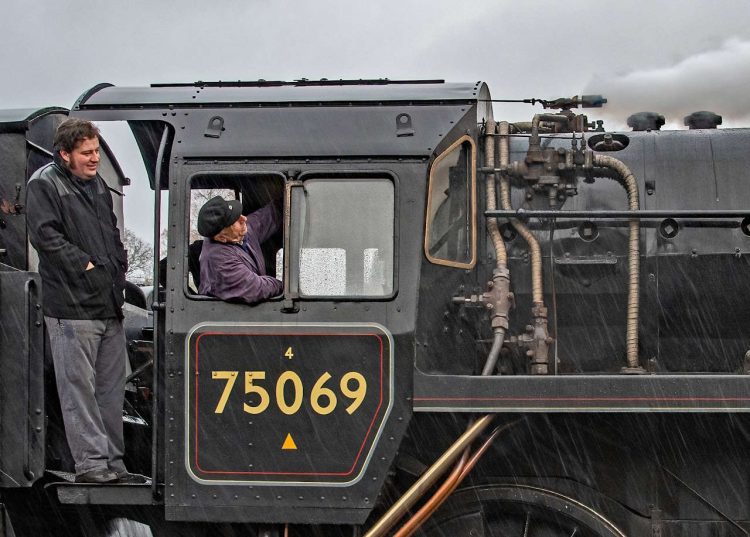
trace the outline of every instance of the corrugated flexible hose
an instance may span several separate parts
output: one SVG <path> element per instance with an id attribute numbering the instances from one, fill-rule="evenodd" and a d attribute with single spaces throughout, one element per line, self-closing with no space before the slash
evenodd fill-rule
<path id="1" fill-rule="evenodd" d="M 627 312 L 626 345 L 627 367 L 634 369 L 640 368 L 638 353 L 639 294 L 639 278 L 640 262 L 639 239 L 639 220 L 634 218 L 629 220 L 628 268 L 629 274 L 629 282 Z M 627 191 L 629 210 L 636 212 L 639 208 L 639 193 L 636 178 L 626 165 L 621 161 L 608 155 L 594 154 L 594 166 L 609 168 L 618 174 Z"/>

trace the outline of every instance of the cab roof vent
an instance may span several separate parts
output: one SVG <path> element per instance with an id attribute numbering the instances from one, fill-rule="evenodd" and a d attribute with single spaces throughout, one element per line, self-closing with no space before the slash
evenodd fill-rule
<path id="1" fill-rule="evenodd" d="M 697 129 L 716 129 L 718 125 L 722 125 L 722 116 L 709 111 L 696 111 L 684 118 L 684 125 L 688 127 L 690 130 Z"/>
<path id="2" fill-rule="evenodd" d="M 627 125 L 632 128 L 633 131 L 638 131 L 659 130 L 665 123 L 665 118 L 663 115 L 653 112 L 639 112 L 628 117 L 627 121 Z"/>

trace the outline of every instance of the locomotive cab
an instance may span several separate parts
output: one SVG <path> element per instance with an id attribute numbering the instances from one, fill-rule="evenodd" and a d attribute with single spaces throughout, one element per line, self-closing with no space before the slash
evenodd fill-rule
<path id="1" fill-rule="evenodd" d="M 476 95 L 487 93 L 484 84 L 448 85 L 435 81 L 404 83 L 374 81 L 368 84 L 234 84 L 165 85 L 141 90 L 101 86 L 85 94 L 74 107 L 74 115 L 97 121 L 128 120 L 146 162 L 159 210 L 161 192 L 168 196 L 168 244 L 154 280 L 164 283 L 154 305 L 156 376 L 153 392 L 162 427 L 154 437 L 154 494 L 163 501 L 166 519 L 238 522 L 363 524 L 375 505 L 410 419 L 417 311 L 428 169 L 436 155 L 442 155 L 432 203 L 433 257 L 452 277 L 476 265 L 476 168 L 478 131 L 488 106 L 476 103 Z M 267 273 L 284 281 L 284 294 L 252 305 L 201 295 L 194 258 L 206 238 L 196 235 L 196 210 L 215 194 L 240 201 L 246 215 L 281 197 L 283 217 L 279 230 L 263 245 Z"/>

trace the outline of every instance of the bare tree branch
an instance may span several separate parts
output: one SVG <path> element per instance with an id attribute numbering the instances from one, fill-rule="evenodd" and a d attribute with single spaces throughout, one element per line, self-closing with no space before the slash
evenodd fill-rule
<path id="1" fill-rule="evenodd" d="M 130 230 L 126 228 L 124 245 L 127 251 L 128 261 L 128 270 L 125 277 L 129 280 L 142 285 L 151 285 L 151 280 L 153 268 L 153 249 L 151 245 L 136 235 Z"/>

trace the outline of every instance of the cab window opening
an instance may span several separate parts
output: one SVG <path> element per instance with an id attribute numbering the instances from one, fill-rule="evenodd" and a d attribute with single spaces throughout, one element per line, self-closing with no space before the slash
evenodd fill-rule
<path id="1" fill-rule="evenodd" d="M 472 268 L 476 261 L 475 194 L 475 177 L 476 159 L 474 145 L 472 139 L 466 136 L 461 138 L 435 159 L 430 172 L 426 221 L 425 254 L 432 263 L 463 268 Z"/>
<path id="2" fill-rule="evenodd" d="M 378 177 L 319 177 L 297 183 L 291 187 L 290 264 L 289 291 L 300 297 L 390 297 L 394 291 L 394 239 L 395 194 L 393 179 Z M 282 260 L 278 258 L 276 267 L 281 267 Z"/>
<path id="3" fill-rule="evenodd" d="M 242 204 L 241 214 L 247 216 L 269 204 L 283 198 L 284 186 L 284 176 L 275 173 L 215 172 L 196 173 L 189 180 L 190 188 L 187 215 L 188 223 L 186 236 L 187 250 L 186 293 L 193 298 L 204 297 L 200 292 L 200 255 L 205 241 L 210 239 L 202 236 L 198 231 L 198 215 L 201 208 L 211 199 L 218 196 L 228 201 L 237 200 Z M 282 280 L 283 271 L 276 272 L 277 253 L 283 257 L 283 225 L 261 245 L 262 253 L 267 275 Z"/>

